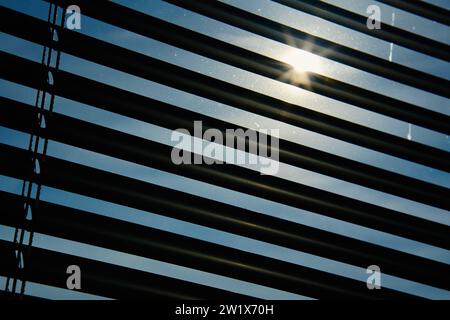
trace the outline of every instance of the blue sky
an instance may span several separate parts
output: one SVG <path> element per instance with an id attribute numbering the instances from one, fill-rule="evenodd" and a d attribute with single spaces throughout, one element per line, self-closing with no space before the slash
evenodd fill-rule
<path id="1" fill-rule="evenodd" d="M 444 186 L 450 187 L 449 174 L 359 147 L 299 128 L 252 114 L 63 54 L 61 62 L 62 69 L 188 109 L 207 114 L 241 125 L 254 128 L 279 128 L 282 138 Z M 123 161 L 57 143 L 50 142 L 49 154 L 68 160 L 235 205 L 278 217 L 445 262 L 450 263 L 449 251 L 361 227 L 316 214 Z M 310 92 L 273 81 L 91 19 L 83 15 L 81 32 L 171 63 L 331 115 L 406 138 L 408 131 L 408 124 L 317 95 Z M 225 245 L 365 281 L 366 274 L 364 269 L 284 248 L 145 212 L 44 187 L 42 199 Z M 214 286 L 263 298 L 294 299 L 304 297 L 190 269 L 98 248 L 91 247 L 38 234 L 34 245 L 141 269 L 156 273 Z M 157 0 L 138 1 L 115 1 L 146 13 L 281 60 L 292 48 L 232 27 Z M 225 2 L 308 32 L 387 59 L 390 53 L 390 43 L 371 38 L 322 20 L 265 0 L 244 1 L 230 0 Z M 281 177 L 449 225 L 450 217 L 448 212 L 305 170 L 281 164 L 279 173 Z M 447 99 L 415 89 L 318 57 L 321 73 L 329 76 L 449 115 L 450 105 Z M 57 112 L 167 144 L 172 144 L 169 130 L 113 114 L 58 97 L 54 108 Z M 450 44 L 450 34 L 447 28 L 389 7 L 379 4 L 382 10 L 382 20 L 390 24 L 393 11 L 396 25 Z M 394 61 L 450 79 L 450 69 L 447 63 L 395 46 L 392 53 Z M 433 298 L 450 298 L 450 292 L 383 275 L 384 286 Z M 36 61 L 40 60 L 41 47 L 5 34 L 0 34 L 2 50 Z M 0 4 L 43 19 L 47 16 L 47 4 L 38 0 L 11 1 L 0 0 Z M 449 137 L 412 125 L 412 139 L 449 151 Z M 34 90 L 0 80 L 1 95 L 32 104 L 36 94 Z M 28 285 L 28 292 L 53 298 L 94 297 L 38 285 Z M 26 148 L 29 136 L 0 127 L 0 142 Z M 329 2 L 363 14 L 370 1 L 334 0 Z M 18 193 L 21 185 L 20 181 L 0 176 L 0 189 Z M 0 226 L 0 238 L 12 240 L 12 229 Z M 433 1 L 444 6 L 450 1 Z"/>

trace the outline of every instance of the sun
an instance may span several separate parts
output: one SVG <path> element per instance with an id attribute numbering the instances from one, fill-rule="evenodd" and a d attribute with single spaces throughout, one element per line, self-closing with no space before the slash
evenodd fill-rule
<path id="1" fill-rule="evenodd" d="M 305 89 L 311 88 L 311 77 L 315 74 L 321 74 L 324 69 L 324 65 L 320 57 L 311 53 L 310 52 L 298 49 L 291 49 L 278 59 L 292 67 L 284 73 L 281 80 L 285 82 L 289 83 L 293 86 L 288 86 L 293 90 L 287 91 L 291 94 L 296 94 L 302 91 L 298 91 L 298 87 Z"/>
<path id="2" fill-rule="evenodd" d="M 297 49 L 293 49 L 288 52 L 283 56 L 279 59 L 292 66 L 294 72 L 299 73 L 311 72 L 318 73 L 322 72 L 323 70 L 322 62 L 318 56 L 306 51 L 301 50 Z"/>

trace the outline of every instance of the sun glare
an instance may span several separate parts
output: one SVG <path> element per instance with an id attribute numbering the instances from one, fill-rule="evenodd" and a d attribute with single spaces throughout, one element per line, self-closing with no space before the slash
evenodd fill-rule
<path id="1" fill-rule="evenodd" d="M 306 51 L 299 50 L 293 50 L 289 52 L 281 58 L 282 61 L 292 66 L 295 72 L 302 73 L 307 72 L 311 72 L 320 73 L 322 70 L 322 63 L 319 57 L 313 54 Z"/>
<path id="2" fill-rule="evenodd" d="M 297 87 L 304 88 L 309 88 L 311 85 L 310 79 L 311 73 L 315 73 L 322 74 L 324 67 L 320 57 L 313 54 L 307 51 L 302 50 L 298 49 L 294 49 L 287 52 L 279 58 L 285 63 L 293 67 L 282 76 L 283 80 L 293 85 L 286 88 L 290 89 L 286 93 L 293 94 L 297 94 L 300 92 Z"/>

